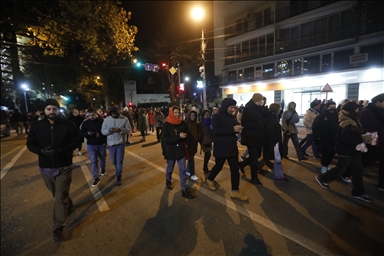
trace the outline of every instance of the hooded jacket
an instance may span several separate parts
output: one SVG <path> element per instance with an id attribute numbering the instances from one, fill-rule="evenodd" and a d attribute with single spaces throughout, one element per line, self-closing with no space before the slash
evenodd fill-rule
<path id="1" fill-rule="evenodd" d="M 114 106 L 110 108 L 109 115 L 108 117 L 104 119 L 102 126 L 101 131 L 103 135 L 107 136 L 107 145 L 110 146 L 116 145 L 120 145 L 125 143 L 124 136 L 125 135 L 130 133 L 131 127 L 128 120 L 125 116 L 121 115 L 117 107 Z M 109 132 L 110 127 L 111 128 L 119 128 L 121 132 Z M 116 119 L 111 116 L 111 112 L 115 112 L 119 115 Z"/>
<path id="2" fill-rule="evenodd" d="M 319 113 L 318 110 L 314 109 L 315 108 L 311 108 L 307 110 L 306 113 L 303 118 L 303 123 L 306 128 L 307 134 L 312 134 L 312 125 L 316 117 Z"/>
<path id="3" fill-rule="evenodd" d="M 236 106 L 236 101 L 230 98 L 225 98 L 222 102 L 221 107 L 218 113 L 213 115 L 212 119 L 213 133 L 214 146 L 213 153 L 214 157 L 220 157 L 225 158 L 238 156 L 237 137 L 234 128 L 236 120 L 235 119 L 236 117 L 227 113 L 228 106 Z"/>
<path id="4" fill-rule="evenodd" d="M 288 104 L 288 109 L 283 113 L 282 120 L 282 127 L 284 132 L 287 133 L 293 134 L 297 134 L 298 132 L 297 128 L 295 124 L 299 122 L 300 120 L 300 119 L 295 109 L 296 108 L 296 104 L 295 102 L 291 102 Z M 293 110 L 289 108 L 289 107 L 292 103 L 294 105 L 294 109 Z M 287 120 L 289 120 L 290 119 L 289 125 L 288 123 L 287 125 Z"/>
<path id="5" fill-rule="evenodd" d="M 72 165 L 73 150 L 79 147 L 80 143 L 79 129 L 75 125 L 73 122 L 60 118 L 56 119 L 52 126 L 46 117 L 44 119 L 34 122 L 28 134 L 27 142 L 27 146 L 30 151 L 38 155 L 39 161 L 39 167 L 44 168 L 58 168 Z M 50 157 L 41 154 L 40 151 L 49 146 L 57 149 L 61 149 L 62 152 L 56 156 Z"/>
<path id="6" fill-rule="evenodd" d="M 243 111 L 241 120 L 241 124 L 243 128 L 241 135 L 241 144 L 250 147 L 255 147 L 260 148 L 263 146 L 265 134 L 265 120 L 267 116 L 267 110 L 265 107 L 257 105 L 254 101 L 250 100 L 246 105 Z"/>

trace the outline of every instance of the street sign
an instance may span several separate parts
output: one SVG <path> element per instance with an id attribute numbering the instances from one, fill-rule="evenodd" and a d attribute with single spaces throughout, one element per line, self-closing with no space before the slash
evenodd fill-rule
<path id="1" fill-rule="evenodd" d="M 324 87 L 321 92 L 333 92 L 333 91 L 329 84 L 327 83 Z"/>
<path id="2" fill-rule="evenodd" d="M 170 70 L 169 68 L 169 71 L 173 76 L 176 72 L 176 70 L 173 66 Z"/>
<path id="3" fill-rule="evenodd" d="M 145 63 L 144 66 L 145 66 L 145 70 L 147 71 L 158 72 L 159 70 L 159 66 L 156 64 Z"/>

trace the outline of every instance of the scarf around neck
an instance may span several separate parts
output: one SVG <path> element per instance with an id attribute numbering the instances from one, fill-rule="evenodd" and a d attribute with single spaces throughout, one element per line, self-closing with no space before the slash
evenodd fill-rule
<path id="1" fill-rule="evenodd" d="M 168 123 L 176 125 L 181 123 L 182 121 L 181 117 L 177 118 L 174 115 L 174 111 L 173 113 L 174 107 L 172 107 L 169 109 L 169 113 L 167 117 L 166 118 L 166 122 L 168 122 Z"/>

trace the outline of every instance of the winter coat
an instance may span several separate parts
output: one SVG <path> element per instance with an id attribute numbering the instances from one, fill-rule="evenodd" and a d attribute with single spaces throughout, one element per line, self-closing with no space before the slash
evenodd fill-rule
<path id="1" fill-rule="evenodd" d="M 363 129 L 363 133 L 370 132 L 378 132 L 378 135 L 379 145 L 383 146 L 384 144 L 384 109 L 380 109 L 380 108 L 369 102 L 368 106 L 363 109 L 360 115 L 360 121 Z"/>
<path id="2" fill-rule="evenodd" d="M 145 117 L 144 111 L 145 110 L 141 109 L 140 108 L 138 117 L 137 122 L 137 130 L 142 131 L 146 131 L 148 129 L 147 124 L 146 115 Z"/>
<path id="3" fill-rule="evenodd" d="M 338 119 L 337 110 L 335 109 L 333 110 L 324 110 L 321 114 L 317 115 L 312 125 L 313 137 L 313 139 L 314 143 L 318 144 L 325 143 L 332 143 L 335 141 L 335 137 L 338 126 Z"/>
<path id="4" fill-rule="evenodd" d="M 87 144 L 90 145 L 101 145 L 106 144 L 106 136 L 101 133 L 102 123 L 103 125 L 103 119 L 101 118 L 96 118 L 95 120 L 87 119 L 82 123 L 80 134 L 83 137 L 87 139 Z M 95 132 L 93 135 L 89 135 L 88 132 Z M 96 131 L 99 135 L 97 137 Z"/>
<path id="5" fill-rule="evenodd" d="M 186 116 L 186 121 L 185 121 L 188 127 L 187 133 L 188 133 L 186 140 L 188 147 L 188 151 L 190 156 L 194 156 L 197 152 L 198 145 L 198 141 L 200 141 L 202 137 L 202 133 L 201 124 L 197 122 L 197 112 L 192 110 L 193 111 L 188 111 L 187 115 Z M 195 113 L 195 120 L 191 122 L 190 117 L 191 113 Z"/>
<path id="6" fill-rule="evenodd" d="M 362 133 L 362 128 L 360 122 L 358 121 L 357 114 L 353 114 L 357 116 L 352 118 L 351 118 L 347 111 L 341 110 L 339 114 L 339 125 L 337 129 L 336 138 L 335 152 L 340 156 L 355 156 L 360 154 L 360 152 L 355 150 L 357 145 L 363 142 Z"/>
<path id="7" fill-rule="evenodd" d="M 283 148 L 282 147 L 282 137 L 281 126 L 278 119 L 278 114 L 273 112 L 269 112 L 266 119 L 265 124 L 265 132 L 266 130 L 265 137 L 266 137 L 264 145 L 263 156 L 266 159 L 270 160 L 274 160 L 274 147 L 278 142 L 279 144 L 279 149 Z M 280 150 L 281 154 L 282 156 L 282 150 Z"/>
<path id="8" fill-rule="evenodd" d="M 183 143 L 187 140 L 180 137 L 180 132 L 187 133 L 188 128 L 187 125 L 183 120 L 181 123 L 176 125 L 166 122 L 164 123 L 162 131 L 161 146 L 162 144 L 162 152 L 165 159 L 170 160 L 178 160 L 186 156 L 186 155 Z"/>
<path id="9" fill-rule="evenodd" d="M 284 132 L 287 133 L 293 134 L 297 134 L 298 132 L 296 125 L 300 120 L 300 119 L 296 111 L 294 110 L 288 109 L 283 113 L 282 120 L 282 127 Z M 290 104 L 294 104 L 296 108 L 296 104 L 293 102 L 291 102 L 287 105 L 289 106 Z M 288 125 L 286 120 L 290 119 L 291 117 L 291 119 Z"/>
<path id="10" fill-rule="evenodd" d="M 236 101 L 229 98 L 225 98 L 222 102 L 221 108 L 218 113 L 213 115 L 212 120 L 214 145 L 213 154 L 214 157 L 219 157 L 223 158 L 232 157 L 238 156 L 237 137 L 234 129 L 235 121 L 236 121 L 234 116 L 227 113 L 228 107 L 232 105 L 236 105 Z"/>
<path id="11" fill-rule="evenodd" d="M 212 136 L 212 130 L 210 125 L 204 125 L 202 122 L 201 124 L 202 136 L 200 141 L 201 149 L 204 152 L 208 152 L 212 150 L 212 144 L 213 140 Z"/>
<path id="12" fill-rule="evenodd" d="M 262 148 L 264 142 L 265 132 L 265 118 L 267 117 L 267 113 L 265 108 L 256 104 L 251 100 L 246 105 L 243 111 L 241 120 L 241 124 L 243 128 L 241 135 L 241 144 L 249 147 L 253 147 Z"/>
<path id="13" fill-rule="evenodd" d="M 308 134 L 312 134 L 312 125 L 316 117 L 319 113 L 316 109 L 311 108 L 307 110 L 306 113 L 303 118 L 303 123 L 306 128 L 307 135 Z"/>
<path id="14" fill-rule="evenodd" d="M 39 167 L 44 168 L 58 168 L 72 165 L 73 150 L 79 147 L 80 143 L 80 137 L 78 129 L 73 122 L 58 118 L 52 126 L 46 118 L 43 119 L 35 122 L 34 121 L 28 134 L 27 142 L 27 146 L 30 151 L 38 155 L 39 161 Z M 40 151 L 49 146 L 50 146 L 56 149 L 61 149 L 61 153 L 55 156 L 51 157 L 46 156 L 40 153 Z"/>
<path id="15" fill-rule="evenodd" d="M 111 107 L 111 108 L 110 112 L 114 111 L 118 113 L 120 115 L 116 118 L 114 118 L 110 115 L 106 118 L 105 118 L 103 122 L 101 131 L 103 135 L 107 136 L 107 145 L 110 146 L 116 145 L 120 145 L 125 143 L 124 136 L 125 135 L 129 134 L 131 130 L 131 127 L 128 120 L 125 116 L 121 115 L 116 107 Z M 122 131 L 118 132 L 112 132 L 114 133 L 109 132 L 110 127 L 111 128 L 118 128 Z"/>
<path id="16" fill-rule="evenodd" d="M 165 120 L 165 118 L 162 112 L 160 111 L 158 112 L 156 112 L 154 118 L 155 123 L 155 127 L 162 127 Z"/>
<path id="17" fill-rule="evenodd" d="M 155 123 L 154 117 L 154 113 L 148 113 L 148 124 L 150 125 L 154 125 Z"/>

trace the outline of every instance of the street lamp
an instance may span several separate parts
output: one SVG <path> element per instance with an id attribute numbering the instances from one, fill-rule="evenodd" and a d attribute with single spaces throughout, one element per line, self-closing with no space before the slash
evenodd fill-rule
<path id="1" fill-rule="evenodd" d="M 28 106 L 27 102 L 26 91 L 29 91 L 29 89 L 27 85 L 26 84 L 22 84 L 21 88 L 22 87 L 24 91 L 25 104 L 26 112 L 27 114 L 28 112 Z"/>
<path id="2" fill-rule="evenodd" d="M 202 98 L 203 104 L 203 109 L 206 109 L 207 106 L 206 101 L 206 85 L 205 66 L 205 54 L 206 44 L 204 40 L 204 30 L 202 26 L 201 48 L 201 57 L 202 65 L 199 69 L 201 76 L 203 79 L 203 100 Z M 192 10 L 192 16 L 195 20 L 199 21 L 202 20 L 203 16 L 204 16 L 204 12 L 201 8 L 197 7 Z"/>

